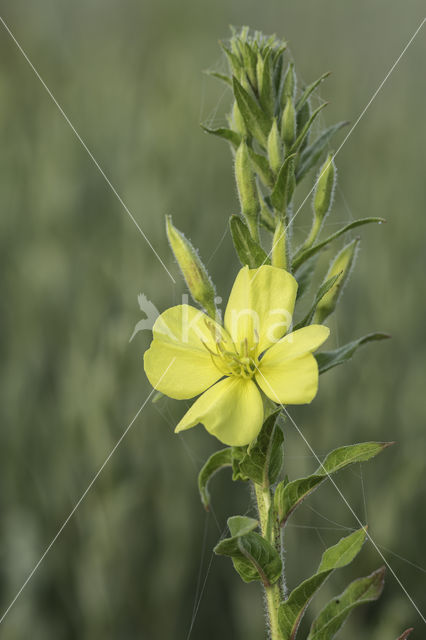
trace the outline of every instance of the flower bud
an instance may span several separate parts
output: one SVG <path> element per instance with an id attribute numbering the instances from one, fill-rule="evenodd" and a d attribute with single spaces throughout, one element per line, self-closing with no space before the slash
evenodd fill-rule
<path id="1" fill-rule="evenodd" d="M 290 149 L 295 140 L 296 134 L 296 118 L 294 105 L 292 100 L 289 98 L 286 103 L 286 105 L 283 112 L 281 126 L 281 135 L 283 139 L 287 149 Z"/>
<path id="2" fill-rule="evenodd" d="M 281 167 L 283 160 L 283 153 L 282 144 L 279 133 L 276 119 L 274 119 L 268 138 L 267 143 L 267 148 L 269 164 L 272 170 L 276 175 Z"/>
<path id="3" fill-rule="evenodd" d="M 312 227 L 308 237 L 305 242 L 304 247 L 307 248 L 311 246 L 319 233 L 325 218 L 331 209 L 336 181 L 336 172 L 332 153 L 330 153 L 321 168 L 316 182 L 313 200 L 313 204 L 314 218 Z"/>
<path id="4" fill-rule="evenodd" d="M 241 114 L 240 110 L 236 101 L 234 103 L 232 113 L 232 122 L 234 130 L 242 136 L 247 135 L 247 132 L 244 120 Z"/>
<path id="5" fill-rule="evenodd" d="M 284 269 L 287 269 L 288 260 L 287 259 L 287 232 L 286 223 L 284 218 L 280 218 L 277 224 L 273 238 L 271 261 L 272 266 Z"/>
<path id="6" fill-rule="evenodd" d="M 290 62 L 284 78 L 281 99 L 282 104 L 285 105 L 288 98 L 293 100 L 295 95 L 297 81 L 294 69 L 294 63 Z"/>
<path id="7" fill-rule="evenodd" d="M 211 317 L 215 318 L 216 314 L 216 309 L 214 300 L 215 296 L 215 289 L 206 269 L 201 260 L 196 250 L 185 236 L 177 228 L 173 226 L 171 216 L 166 216 L 166 229 L 167 235 L 171 248 L 180 268 L 193 299 L 203 307 Z"/>
<path id="8" fill-rule="evenodd" d="M 356 256 L 357 249 L 359 242 L 359 238 L 356 238 L 342 249 L 335 258 L 331 264 L 324 280 L 325 282 L 334 276 L 341 274 L 334 284 L 318 303 L 315 314 L 314 322 L 321 323 L 334 311 L 343 289 L 349 278 Z"/>
<path id="9" fill-rule="evenodd" d="M 250 156 L 248 151 L 247 144 L 243 141 L 240 145 L 235 155 L 235 171 L 238 193 L 241 207 L 241 211 L 246 220 L 252 236 L 256 241 L 258 237 L 258 219 L 260 207 L 255 177 L 251 164 Z"/>

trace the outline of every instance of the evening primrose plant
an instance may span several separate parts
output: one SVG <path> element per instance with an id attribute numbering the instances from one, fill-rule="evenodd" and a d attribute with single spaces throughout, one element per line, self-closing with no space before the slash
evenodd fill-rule
<path id="1" fill-rule="evenodd" d="M 347 123 L 341 122 L 322 129 L 317 121 L 325 103 L 312 110 L 311 98 L 328 73 L 309 85 L 299 87 L 294 62 L 288 59 L 285 42 L 245 29 L 233 32 L 230 41 L 222 45 L 230 73 L 210 73 L 228 86 L 233 99 L 226 127 L 204 130 L 228 142 L 232 151 L 240 211 L 229 220 L 233 243 L 241 265 L 234 281 L 222 320 L 217 304 L 216 289 L 196 249 L 167 216 L 166 229 L 169 242 L 195 304 L 183 304 L 169 308 L 157 318 L 153 328 L 153 340 L 144 357 L 145 372 L 153 387 L 160 393 L 179 400 L 195 399 L 175 428 L 176 434 L 200 424 L 224 446 L 209 458 L 199 473 L 199 489 L 204 508 L 210 508 L 209 481 L 220 469 L 231 468 L 233 480 L 250 484 L 255 490 L 257 518 L 238 515 L 228 518 L 229 536 L 218 543 L 214 552 L 231 558 L 235 569 L 244 582 L 260 581 L 265 592 L 267 632 L 272 640 L 295 640 L 303 616 L 312 598 L 334 571 L 349 564 L 360 551 L 367 536 L 365 526 L 343 538 L 324 552 L 314 574 L 294 587 L 287 585 L 284 573 L 284 529 L 298 507 L 331 475 L 353 464 L 370 460 L 391 443 L 371 442 L 340 447 L 329 453 L 312 476 L 290 479 L 282 473 L 286 406 L 310 403 L 318 393 L 319 375 L 349 360 L 362 344 L 388 337 L 384 333 L 372 333 L 335 349 L 321 350 L 331 331 L 323 324 L 335 310 L 355 262 L 359 240 L 347 237 L 357 226 L 382 222 L 381 218 L 365 218 L 351 222 L 329 236 L 324 234 L 324 222 L 332 207 L 336 180 L 334 157 L 328 150 L 333 136 Z M 329 640 L 337 635 L 353 609 L 378 598 L 383 588 L 384 567 L 356 580 L 321 610 L 306 636 L 308 640 Z M 312 186 L 312 224 L 304 240 L 295 243 L 293 233 L 296 217 L 294 203 L 298 185 L 309 176 Z M 326 248 L 335 254 L 317 290 L 312 283 L 318 281 L 319 258 Z M 344 247 L 336 247 L 337 240 L 346 238 Z"/>

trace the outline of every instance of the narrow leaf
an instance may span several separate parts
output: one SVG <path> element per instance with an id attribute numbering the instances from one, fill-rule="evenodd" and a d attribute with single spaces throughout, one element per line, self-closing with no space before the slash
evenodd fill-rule
<path id="1" fill-rule="evenodd" d="M 232 80 L 228 75 L 214 71 L 208 70 L 205 71 L 206 74 L 215 78 L 225 83 L 229 86 L 232 87 Z"/>
<path id="2" fill-rule="evenodd" d="M 247 265 L 251 268 L 256 268 L 264 264 L 269 264 L 269 260 L 267 255 L 260 245 L 253 239 L 247 226 L 247 225 L 240 216 L 234 215 L 230 217 L 230 228 L 233 241 L 237 254 L 242 264 L 243 265 Z"/>
<path id="3" fill-rule="evenodd" d="M 327 107 L 327 103 L 324 103 L 317 108 L 312 114 L 300 133 L 297 137 L 295 141 L 290 150 L 290 154 L 295 152 L 298 151 L 307 135 L 315 120 L 323 108 Z"/>
<path id="4" fill-rule="evenodd" d="M 277 422 L 279 411 L 276 411 L 267 418 L 255 443 L 246 454 L 240 463 L 240 468 L 243 474 L 256 483 L 267 488 L 276 481 L 281 470 L 283 459 L 283 444 L 284 438 L 282 430 Z"/>
<path id="5" fill-rule="evenodd" d="M 406 630 L 405 630 L 397 640 L 406 640 L 414 629 L 415 628 L 410 628 Z"/>
<path id="6" fill-rule="evenodd" d="M 242 516 L 236 516 L 228 519 L 228 526 L 232 537 L 220 541 L 213 551 L 218 555 L 225 555 L 231 557 L 235 568 L 245 582 L 260 581 L 267 587 L 279 580 L 282 566 L 280 556 L 274 547 L 257 533 L 253 531 L 259 524 L 256 520 Z"/>
<path id="7" fill-rule="evenodd" d="M 241 142 L 241 136 L 236 132 L 232 130 L 227 128 L 223 128 L 211 129 L 204 125 L 201 125 L 202 129 L 207 133 L 220 137 L 226 140 L 232 144 L 237 149 Z"/>
<path id="8" fill-rule="evenodd" d="M 198 486 L 202 502 L 206 510 L 209 511 L 210 499 L 210 495 L 208 489 L 208 485 L 212 477 L 220 470 L 226 467 L 232 466 L 232 448 L 225 448 L 214 453 L 206 462 L 202 468 L 198 476 Z"/>
<path id="9" fill-rule="evenodd" d="M 270 198 L 272 204 L 278 211 L 283 212 L 287 200 L 287 196 L 290 183 L 291 173 L 293 169 L 295 154 L 287 156 L 280 169 L 273 189 Z"/>
<path id="10" fill-rule="evenodd" d="M 272 189 L 274 183 L 272 171 L 271 170 L 267 158 L 264 156 L 255 152 L 251 147 L 248 147 L 248 151 L 251 159 L 256 171 L 264 184 L 268 187 Z"/>
<path id="11" fill-rule="evenodd" d="M 341 628 L 353 609 L 363 604 L 377 600 L 380 596 L 383 590 L 384 582 L 385 568 L 384 566 L 370 575 L 356 580 L 351 583 L 344 592 L 329 602 L 314 621 L 311 627 L 309 635 L 307 640 L 332 640 Z"/>
<path id="12" fill-rule="evenodd" d="M 298 183 L 306 174 L 310 169 L 316 165 L 334 134 L 349 123 L 347 122 L 340 122 L 329 127 L 309 146 L 304 149 L 300 155 L 299 164 L 296 173 L 296 179 Z"/>
<path id="13" fill-rule="evenodd" d="M 249 132 L 265 147 L 267 139 L 272 123 L 271 119 L 265 113 L 254 98 L 248 93 L 234 76 L 233 79 L 233 87 L 235 98 L 244 121 Z"/>
<path id="14" fill-rule="evenodd" d="M 302 321 L 295 325 L 293 331 L 308 325 L 311 324 L 317 306 L 321 300 L 332 287 L 340 276 L 340 274 L 337 274 L 328 279 L 322 284 L 318 290 L 312 305 L 309 311 Z"/>
<path id="15" fill-rule="evenodd" d="M 314 595 L 334 570 L 346 566 L 354 559 L 361 549 L 366 537 L 366 529 L 363 528 L 342 539 L 335 545 L 324 552 L 317 573 L 303 582 L 291 592 L 290 597 L 280 605 L 278 613 L 280 630 L 283 636 L 283 640 L 294 640 L 301 620 L 308 605 Z"/>
<path id="16" fill-rule="evenodd" d="M 315 255 L 310 259 L 303 263 L 295 275 L 298 283 L 297 298 L 299 301 L 305 293 L 309 290 L 309 287 L 312 281 L 312 277 L 314 273 L 318 260 L 319 256 Z"/>
<path id="17" fill-rule="evenodd" d="M 368 442 L 341 447 L 328 454 L 324 461 L 319 467 L 313 475 L 295 480 L 286 484 L 280 483 L 277 487 L 275 492 L 274 501 L 275 507 L 280 525 L 284 526 L 289 518 L 296 509 L 317 487 L 331 475 L 352 464 L 367 461 L 374 457 L 393 443 L 379 442 Z"/>
<path id="18" fill-rule="evenodd" d="M 301 96 L 296 104 L 296 109 L 299 110 L 303 107 L 313 92 L 322 82 L 325 79 L 329 76 L 331 72 L 327 72 L 322 75 L 315 81 L 311 84 L 306 87 L 303 92 Z"/>
<path id="19" fill-rule="evenodd" d="M 350 223 L 319 243 L 306 250 L 301 249 L 296 254 L 293 260 L 293 264 L 292 265 L 293 269 L 297 269 L 301 264 L 327 246 L 328 244 L 344 234 L 353 229 L 360 226 L 371 223 L 376 223 L 380 224 L 386 222 L 385 219 L 377 217 L 370 217 L 356 220 Z"/>
<path id="20" fill-rule="evenodd" d="M 389 334 L 376 332 L 377 333 L 372 333 L 350 342 L 334 350 L 322 352 L 314 354 L 317 360 L 320 374 L 325 372 L 349 360 L 357 350 L 361 346 L 370 342 L 388 339 L 391 337 Z"/>

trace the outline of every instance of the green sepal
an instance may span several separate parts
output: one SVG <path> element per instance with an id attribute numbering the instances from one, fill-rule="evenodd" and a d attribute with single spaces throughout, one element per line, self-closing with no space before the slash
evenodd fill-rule
<path id="1" fill-rule="evenodd" d="M 385 567 L 382 567 L 368 576 L 354 580 L 341 594 L 331 600 L 322 610 L 311 626 L 310 632 L 307 640 L 332 640 L 342 627 L 352 610 L 361 605 L 377 600 L 380 596 L 383 590 L 384 585 Z"/>
<path id="2" fill-rule="evenodd" d="M 294 257 L 292 265 L 293 270 L 299 268 L 301 264 L 323 249 L 334 240 L 355 228 L 366 224 L 375 223 L 381 224 L 387 221 L 385 219 L 378 217 L 369 217 L 356 220 L 343 227 L 339 230 L 324 240 L 305 250 L 301 249 L 298 251 Z"/>
<path id="3" fill-rule="evenodd" d="M 291 197 L 292 193 L 291 188 L 293 183 L 291 179 L 294 172 L 294 159 L 296 154 L 287 156 L 278 173 L 276 181 L 270 197 L 271 203 L 280 213 L 284 212 L 285 208 Z"/>
<path id="4" fill-rule="evenodd" d="M 280 556 L 274 547 L 257 533 L 253 531 L 258 526 L 258 522 L 254 519 L 242 516 L 235 516 L 228 519 L 228 527 L 232 536 L 219 542 L 213 550 L 218 555 L 225 555 L 231 557 L 235 568 L 244 582 L 261 581 L 265 587 L 271 586 L 280 578 L 282 566 Z"/>
<path id="5" fill-rule="evenodd" d="M 211 129 L 206 126 L 201 124 L 202 129 L 207 133 L 220 137 L 231 143 L 235 148 L 238 148 L 241 142 L 241 136 L 236 132 L 228 128 L 223 128 Z"/>
<path id="6" fill-rule="evenodd" d="M 414 632 L 414 628 L 410 628 L 406 630 L 398 637 L 398 639 L 396 640 L 407 640 L 407 639 L 413 630 Z"/>
<path id="7" fill-rule="evenodd" d="M 318 107 L 310 116 L 308 120 L 298 135 L 290 150 L 290 153 L 294 153 L 299 150 L 302 146 L 302 144 L 307 137 L 310 130 L 315 120 L 319 114 L 322 110 L 322 109 L 326 107 L 328 103 L 324 103 Z"/>
<path id="8" fill-rule="evenodd" d="M 296 181 L 298 182 L 306 175 L 309 170 L 315 166 L 320 159 L 323 152 L 326 148 L 333 135 L 343 127 L 349 124 L 347 121 L 343 121 L 329 127 L 310 145 L 301 152 L 296 174 Z"/>
<path id="9" fill-rule="evenodd" d="M 341 447 L 334 450 L 328 454 L 323 462 L 313 475 L 295 480 L 286 484 L 280 482 L 275 490 L 274 502 L 278 520 L 281 526 L 285 525 L 289 518 L 305 499 L 324 481 L 331 475 L 354 463 L 365 462 L 376 456 L 386 448 L 393 444 L 393 442 L 368 442 Z"/>
<path id="10" fill-rule="evenodd" d="M 205 508 L 208 512 L 210 504 L 210 494 L 208 488 L 209 483 L 212 477 L 221 469 L 232 466 L 233 457 L 232 454 L 232 448 L 228 447 L 212 454 L 201 469 L 198 476 L 198 486 L 202 503 Z"/>
<path id="11" fill-rule="evenodd" d="M 363 528 L 342 539 L 335 545 L 327 549 L 323 555 L 316 574 L 306 580 L 293 590 L 288 598 L 280 606 L 278 612 L 279 626 L 284 640 L 294 640 L 301 620 L 309 603 L 318 590 L 334 570 L 346 566 L 354 559 L 361 549 L 366 537 L 366 529 Z"/>
<path id="12" fill-rule="evenodd" d="M 267 116 L 258 103 L 244 88 L 234 75 L 233 80 L 233 89 L 236 101 L 248 131 L 254 136 L 263 147 L 266 148 L 266 141 L 273 121 Z"/>
<path id="13" fill-rule="evenodd" d="M 319 288 L 316 294 L 312 305 L 309 311 L 304 318 L 300 322 L 296 324 L 293 330 L 294 331 L 310 324 L 311 324 L 314 314 L 318 304 L 321 300 L 332 287 L 340 276 L 340 273 L 333 276 L 324 282 Z"/>
<path id="14" fill-rule="evenodd" d="M 262 428 L 256 440 L 239 463 L 240 470 L 245 477 L 266 488 L 275 483 L 281 470 L 283 459 L 283 444 L 284 438 L 282 430 L 277 421 L 280 411 L 278 410 L 269 416 L 264 423 Z"/>
<path id="15" fill-rule="evenodd" d="M 350 342 L 334 350 L 316 353 L 314 355 L 317 361 L 320 374 L 325 372 L 334 367 L 344 363 L 352 357 L 359 347 L 370 342 L 388 339 L 391 337 L 389 334 L 377 332 L 375 333 L 367 334 L 367 335 Z"/>
<path id="16" fill-rule="evenodd" d="M 296 111 L 300 111 L 307 102 L 313 92 L 323 81 L 325 79 L 329 76 L 331 72 L 327 72 L 322 74 L 318 79 L 311 84 L 306 87 L 302 93 L 296 104 Z"/>
<path id="17" fill-rule="evenodd" d="M 247 225 L 241 217 L 237 215 L 232 215 L 230 219 L 230 228 L 233 241 L 237 254 L 243 266 L 247 265 L 251 268 L 256 268 L 264 264 L 269 264 L 270 262 L 267 255 L 260 245 L 253 239 Z"/>

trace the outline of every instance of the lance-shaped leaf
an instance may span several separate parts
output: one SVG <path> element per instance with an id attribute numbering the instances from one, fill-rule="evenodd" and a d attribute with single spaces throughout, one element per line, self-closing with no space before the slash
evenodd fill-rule
<path id="1" fill-rule="evenodd" d="M 311 115 L 299 134 L 296 139 L 290 150 L 290 153 L 294 153 L 298 151 L 308 134 L 315 120 L 323 108 L 327 107 L 327 103 L 324 103 L 317 108 Z"/>
<path id="2" fill-rule="evenodd" d="M 262 155 L 257 153 L 250 147 L 248 147 L 248 151 L 253 164 L 256 171 L 262 181 L 267 187 L 272 188 L 274 181 L 273 175 L 266 157 Z"/>
<path id="3" fill-rule="evenodd" d="M 309 311 L 304 318 L 300 322 L 296 324 L 293 330 L 294 331 L 307 325 L 311 324 L 317 306 L 321 300 L 331 288 L 335 283 L 341 274 L 339 273 L 326 280 L 319 288 L 316 294 L 315 298 L 311 307 Z"/>
<path id="4" fill-rule="evenodd" d="M 407 639 L 413 630 L 414 632 L 414 628 L 409 628 L 402 633 L 397 640 L 407 640 Z"/>
<path id="5" fill-rule="evenodd" d="M 369 217 L 353 221 L 324 240 L 314 245 L 306 250 L 299 250 L 294 257 L 292 265 L 293 269 L 298 269 L 301 264 L 323 249 L 330 243 L 354 228 L 371 223 L 376 223 L 380 224 L 386 222 L 385 219 L 377 217 Z"/>
<path id="6" fill-rule="evenodd" d="M 296 109 L 299 110 L 303 107 L 313 92 L 322 82 L 325 79 L 329 76 L 331 72 L 326 72 L 315 81 L 311 84 L 306 87 L 303 92 L 296 104 Z"/>
<path id="7" fill-rule="evenodd" d="M 262 486 L 267 488 L 276 481 L 281 470 L 283 459 L 283 444 L 284 438 L 282 430 L 277 422 L 279 411 L 276 411 L 268 417 L 263 426 L 261 431 L 254 444 L 246 454 L 239 464 L 241 472 L 249 479 Z"/>
<path id="8" fill-rule="evenodd" d="M 235 516 L 228 519 L 228 526 L 232 537 L 223 540 L 215 547 L 214 552 L 218 555 L 225 555 L 231 557 L 236 570 L 245 582 L 261 581 L 265 587 L 272 585 L 279 579 L 282 567 L 280 556 L 274 547 L 257 533 L 253 531 L 258 526 L 258 522 L 254 519 L 242 516 Z"/>
<path id="9" fill-rule="evenodd" d="M 232 87 L 232 79 L 228 75 L 211 70 L 206 70 L 203 72 L 223 82 L 229 86 Z"/>
<path id="10" fill-rule="evenodd" d="M 352 582 L 344 592 L 329 602 L 314 621 L 311 627 L 309 635 L 307 640 L 332 640 L 341 628 L 352 611 L 352 610 L 361 605 L 377 600 L 380 596 L 383 590 L 384 583 L 385 567 L 383 567 L 366 577 L 360 578 Z"/>
<path id="11" fill-rule="evenodd" d="M 315 255 L 310 259 L 303 263 L 295 275 L 298 283 L 297 299 L 299 300 L 309 289 L 312 282 L 312 278 L 320 255 Z"/>
<path id="12" fill-rule="evenodd" d="M 230 219 L 230 228 L 233 241 L 238 257 L 243 265 L 247 265 L 251 268 L 256 268 L 264 264 L 269 264 L 270 262 L 267 255 L 260 245 L 253 239 L 247 226 L 247 225 L 240 216 L 234 215 Z"/>
<path id="13" fill-rule="evenodd" d="M 347 122 L 340 122 L 326 129 L 312 144 L 304 149 L 300 155 L 300 159 L 296 173 L 296 181 L 299 182 L 311 168 L 315 166 L 320 159 L 323 152 L 326 149 L 329 142 L 336 132 L 349 123 Z"/>
<path id="14" fill-rule="evenodd" d="M 394 442 L 367 442 L 358 444 L 341 447 L 334 450 L 327 455 L 324 461 L 319 467 L 313 475 L 295 480 L 286 484 L 280 483 L 277 487 L 275 492 L 274 501 L 279 523 L 284 526 L 289 518 L 298 506 L 323 482 L 331 475 L 352 464 L 362 462 L 366 462 L 377 455 Z"/>
<path id="15" fill-rule="evenodd" d="M 295 154 L 287 156 L 280 169 L 272 192 L 270 198 L 272 205 L 279 211 L 282 213 L 288 200 L 288 196 L 291 183 L 291 179 L 294 168 L 294 162 Z"/>
<path id="16" fill-rule="evenodd" d="M 324 552 L 317 573 L 303 582 L 291 592 L 289 598 L 282 603 L 279 608 L 278 614 L 280 630 L 283 636 L 283 640 L 294 640 L 301 620 L 312 598 L 329 576 L 335 569 L 343 567 L 349 564 L 354 559 L 361 549 L 366 537 L 366 529 L 363 528 L 342 539 L 335 545 Z"/>
<path id="17" fill-rule="evenodd" d="M 334 350 L 321 352 L 314 354 L 317 360 L 319 371 L 320 374 L 325 372 L 334 367 L 344 363 L 352 357 L 359 347 L 370 342 L 388 339 L 391 337 L 389 334 L 376 332 L 377 333 L 372 333 L 350 342 Z"/>
<path id="18" fill-rule="evenodd" d="M 266 147 L 267 138 L 272 124 L 272 120 L 266 114 L 259 105 L 257 101 L 248 93 L 234 76 L 233 79 L 233 88 L 235 97 L 238 107 L 246 125 L 248 131 L 257 139 L 259 143 Z"/>
<path id="19" fill-rule="evenodd" d="M 272 117 L 274 110 L 274 100 L 275 102 L 271 62 L 272 54 L 272 48 L 267 53 L 263 61 L 262 76 L 260 90 L 260 102 L 267 113 Z"/>
<path id="20" fill-rule="evenodd" d="M 204 125 L 201 125 L 202 129 L 207 133 L 220 137 L 231 143 L 235 148 L 238 148 L 241 142 L 241 136 L 236 132 L 232 130 L 227 128 L 223 128 L 211 129 Z"/>
<path id="21" fill-rule="evenodd" d="M 208 489 L 208 485 L 212 477 L 221 469 L 232 466 L 232 449 L 229 447 L 218 451 L 211 455 L 202 468 L 198 476 L 198 485 L 201 499 L 204 506 L 207 511 L 209 510 L 210 500 L 210 495 Z"/>

